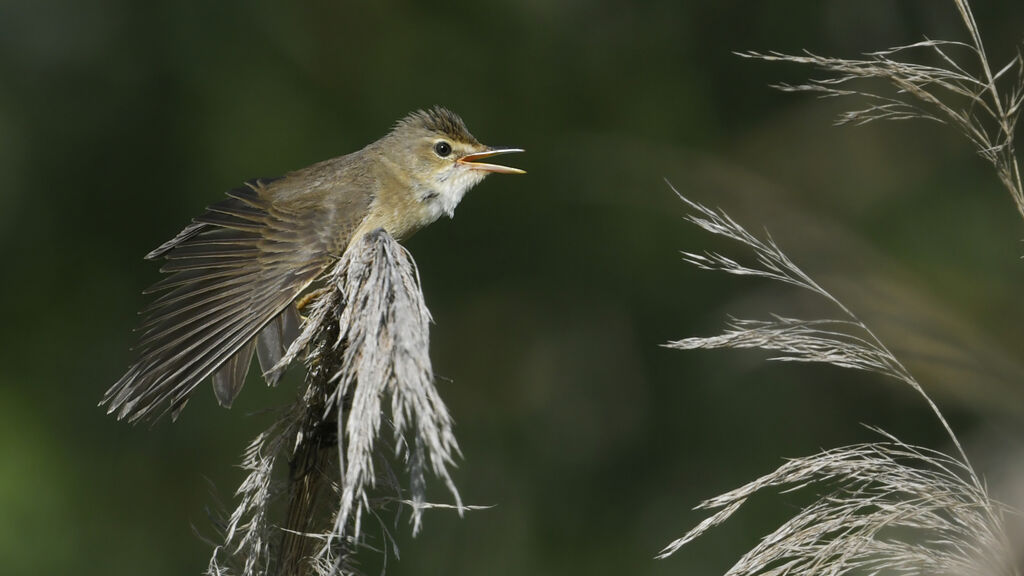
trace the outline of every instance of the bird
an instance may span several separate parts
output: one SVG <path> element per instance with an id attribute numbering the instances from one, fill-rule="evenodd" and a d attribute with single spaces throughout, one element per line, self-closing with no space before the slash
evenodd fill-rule
<path id="1" fill-rule="evenodd" d="M 445 215 L 450 218 L 466 193 L 491 173 L 522 174 L 520 169 L 479 161 L 495 155 L 524 151 L 520 148 L 483 146 L 468 130 L 460 117 L 446 108 L 436 106 L 416 111 L 399 120 L 385 136 L 355 152 L 326 160 L 275 178 L 249 180 L 209 207 L 175 236 L 145 256 L 147 260 L 163 259 L 162 278 L 143 292 L 157 296 L 141 312 L 136 360 L 102 398 L 108 413 L 131 422 L 159 418 L 169 412 L 175 421 L 197 386 L 212 375 L 215 397 L 222 406 L 230 407 L 240 391 L 255 352 L 263 373 L 275 365 L 298 334 L 301 319 L 296 303 L 353 243 L 374 230 L 383 229 L 400 242 Z"/>

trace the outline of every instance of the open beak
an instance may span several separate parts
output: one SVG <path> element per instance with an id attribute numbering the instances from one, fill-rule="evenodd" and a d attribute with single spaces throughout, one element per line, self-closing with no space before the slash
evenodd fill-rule
<path id="1" fill-rule="evenodd" d="M 523 152 L 523 149 L 513 148 L 498 148 L 490 147 L 483 151 L 466 155 L 455 161 L 459 164 L 463 164 L 472 169 L 495 173 L 510 174 L 525 174 L 526 172 L 520 169 L 494 164 L 475 162 L 479 160 L 502 154 L 519 152 Z"/>

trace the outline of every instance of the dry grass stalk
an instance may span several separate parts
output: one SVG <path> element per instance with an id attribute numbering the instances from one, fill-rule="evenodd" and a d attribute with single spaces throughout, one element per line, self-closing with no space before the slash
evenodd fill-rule
<path id="1" fill-rule="evenodd" d="M 450 416 L 434 385 L 429 352 L 429 314 L 422 296 L 415 264 L 410 254 L 385 232 L 378 229 L 352 245 L 331 271 L 323 294 L 315 301 L 298 338 L 267 376 L 274 377 L 305 352 L 309 370 L 303 395 L 245 450 L 242 466 L 249 474 L 236 493 L 240 500 L 225 524 L 223 545 L 216 547 L 207 572 L 212 575 L 329 574 L 351 571 L 350 554 L 359 547 L 367 547 L 362 522 L 368 515 L 380 521 L 386 548 L 389 537 L 379 515 L 385 507 L 396 502 L 410 506 L 414 533 L 420 531 L 423 509 L 433 507 L 425 502 L 426 470 L 440 478 L 453 496 L 458 512 L 465 510 L 448 470 L 458 452 Z M 269 519 L 269 506 L 281 494 L 273 473 L 287 461 L 291 468 L 286 489 L 289 503 L 288 520 L 276 527 Z M 409 475 L 406 499 L 384 451 L 391 447 Z M 386 422 L 393 432 L 390 442 L 381 438 L 381 427 Z M 335 504 L 332 512 L 317 504 L 329 495 Z M 373 495 L 385 483 L 394 496 Z"/>
<path id="2" fill-rule="evenodd" d="M 741 52 L 740 56 L 770 61 L 792 62 L 812 66 L 831 76 L 797 85 L 782 84 L 775 87 L 787 92 L 811 92 L 825 97 L 854 96 L 863 98 L 869 103 L 866 107 L 844 113 L 838 118 L 837 124 L 862 124 L 878 120 L 926 119 L 953 126 L 969 140 L 980 155 L 992 164 L 1005 188 L 1011 193 L 1019 213 L 1024 217 L 1024 186 L 1014 144 L 1014 135 L 1024 102 L 1024 57 L 1021 52 L 997 70 L 991 66 L 968 0 L 953 0 L 968 33 L 967 42 L 926 39 L 913 44 L 865 54 L 863 59 L 825 57 L 808 52 L 800 56 L 772 52 Z M 914 62 L 915 55 L 919 59 L 930 58 L 931 64 Z"/>
<path id="3" fill-rule="evenodd" d="M 828 450 L 809 457 L 791 460 L 775 471 L 740 488 L 701 503 L 697 509 L 716 511 L 697 526 L 664 548 L 658 557 L 666 558 L 713 527 L 727 521 L 753 494 L 766 489 L 793 491 L 812 486 L 825 492 L 817 501 L 801 510 L 748 552 L 725 574 L 729 576 L 884 574 L 930 574 L 1019 576 L 1004 517 L 1009 510 L 991 498 L 947 421 L 923 388 L 864 322 L 789 259 L 771 238 L 758 239 L 723 212 L 713 210 L 680 196 L 694 212 L 687 219 L 710 233 L 729 238 L 752 250 L 754 263 L 749 265 L 717 253 L 684 253 L 685 260 L 703 269 L 772 279 L 808 290 L 834 304 L 843 317 L 823 320 L 804 320 L 776 316 L 770 320 L 733 320 L 728 330 L 719 336 L 686 338 L 666 345 L 678 349 L 719 348 L 758 348 L 776 353 L 774 360 L 824 363 L 881 374 L 910 386 L 927 402 L 956 447 L 957 457 L 902 443 L 890 435 L 886 441 Z"/>
<path id="4" fill-rule="evenodd" d="M 734 320 L 721 336 L 688 338 L 667 344 L 674 348 L 757 348 L 777 353 L 773 360 L 817 362 L 882 374 L 912 387 L 930 407 L 956 448 L 956 457 L 903 443 L 889 434 L 884 441 L 823 451 L 810 457 L 790 460 L 773 472 L 732 491 L 701 503 L 697 508 L 715 512 L 682 537 L 665 547 L 658 557 L 666 557 L 732 516 L 752 495 L 769 488 L 790 492 L 813 487 L 821 495 L 753 547 L 727 572 L 727 576 L 853 574 L 1021 576 L 1006 525 L 1007 508 L 991 498 L 947 420 L 916 379 L 856 315 L 794 264 L 770 238 L 759 239 L 722 212 L 710 209 L 680 196 L 694 212 L 687 219 L 710 233 L 729 238 L 753 251 L 755 263 L 747 265 L 717 253 L 685 253 L 685 259 L 699 268 L 772 279 L 805 289 L 836 305 L 840 318 L 805 320 L 774 316 L 770 321 Z M 858 96 L 868 100 L 868 107 L 842 114 L 838 122 L 860 124 L 876 120 L 921 118 L 955 126 L 993 166 L 1024 217 L 1024 189 L 1014 147 L 1014 134 L 1024 98 L 1024 59 L 1020 54 L 993 73 L 968 1 L 954 0 L 969 36 L 967 43 L 930 40 L 866 55 L 866 59 L 829 58 L 807 53 L 801 56 L 747 51 L 740 56 L 812 65 L 833 76 L 799 85 L 781 85 L 782 90 L 817 93 L 825 97 Z M 929 65 L 907 60 L 910 55 L 923 52 L 936 62 Z"/>

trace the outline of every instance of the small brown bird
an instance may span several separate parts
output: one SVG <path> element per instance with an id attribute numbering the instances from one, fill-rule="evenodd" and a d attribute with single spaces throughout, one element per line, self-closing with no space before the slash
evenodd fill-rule
<path id="1" fill-rule="evenodd" d="M 451 217 L 464 194 L 490 173 L 521 174 L 522 170 L 477 161 L 489 157 L 522 149 L 486 147 L 474 138 L 457 115 L 441 107 L 413 113 L 398 122 L 388 135 L 356 152 L 318 163 L 276 179 L 257 179 L 227 193 L 229 197 L 211 206 L 176 236 L 147 255 L 147 259 L 165 258 L 167 262 L 160 270 L 168 275 L 145 292 L 160 294 L 142 313 L 138 359 L 104 397 L 109 412 L 133 421 L 170 412 L 175 419 L 197 384 L 212 375 L 215 394 L 222 405 L 229 407 L 241 389 L 255 350 L 263 372 L 276 364 L 298 332 L 297 299 L 355 240 L 380 227 L 400 241 L 444 215 Z"/>

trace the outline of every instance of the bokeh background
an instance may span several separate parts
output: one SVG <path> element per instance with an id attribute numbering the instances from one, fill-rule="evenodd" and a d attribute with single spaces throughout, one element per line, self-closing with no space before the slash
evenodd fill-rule
<path id="1" fill-rule="evenodd" d="M 140 258 L 244 178 L 273 175 L 360 148 L 410 110 L 441 103 L 459 112 L 481 141 L 527 148 L 508 162 L 530 171 L 525 177 L 493 177 L 466 197 L 453 221 L 442 221 L 409 240 L 434 317 L 433 358 L 465 456 L 454 476 L 467 502 L 495 507 L 465 516 L 433 511 L 415 540 L 404 522 L 394 530 L 403 555 L 388 560 L 389 574 L 719 574 L 794 508 L 787 498 L 765 498 L 729 524 L 666 561 L 653 560 L 655 552 L 701 519 L 690 507 L 772 469 L 785 458 L 876 437 L 864 423 L 940 449 L 948 442 L 919 397 L 880 378 L 823 367 L 769 364 L 758 352 L 677 352 L 659 346 L 668 340 L 717 332 L 728 316 L 831 314 L 808 296 L 760 281 L 702 273 L 680 262 L 679 249 L 729 248 L 683 222 L 684 209 L 664 179 L 695 200 L 724 208 L 754 231 L 766 226 L 788 253 L 874 327 L 934 394 L 994 490 L 1010 501 L 1019 491 L 1024 393 L 1021 219 L 991 171 L 956 133 L 935 124 L 905 123 L 834 129 L 830 122 L 848 104 L 776 93 L 767 84 L 803 79 L 811 70 L 739 59 L 733 50 L 801 50 L 845 56 L 929 38 L 964 39 L 953 2 L 876 0 L 701 1 L 269 2 L 3 0 L 0 4 L 0 288 L 4 304 L 0 356 L 0 561 L 4 574 L 198 574 L 211 550 L 190 528 L 209 534 L 210 481 L 227 504 L 243 473 L 236 468 L 243 447 L 269 421 L 258 410 L 290 401 L 302 376 L 296 370 L 274 390 L 252 379 L 233 410 L 219 409 L 208 387 L 200 388 L 179 422 L 133 427 L 106 416 L 96 402 L 131 362 L 132 329 L 158 268 Z M 975 10 L 994 62 L 1006 62 L 1024 35 L 1024 3 L 978 3 Z M 373 574 L 380 559 L 365 558 Z"/>

